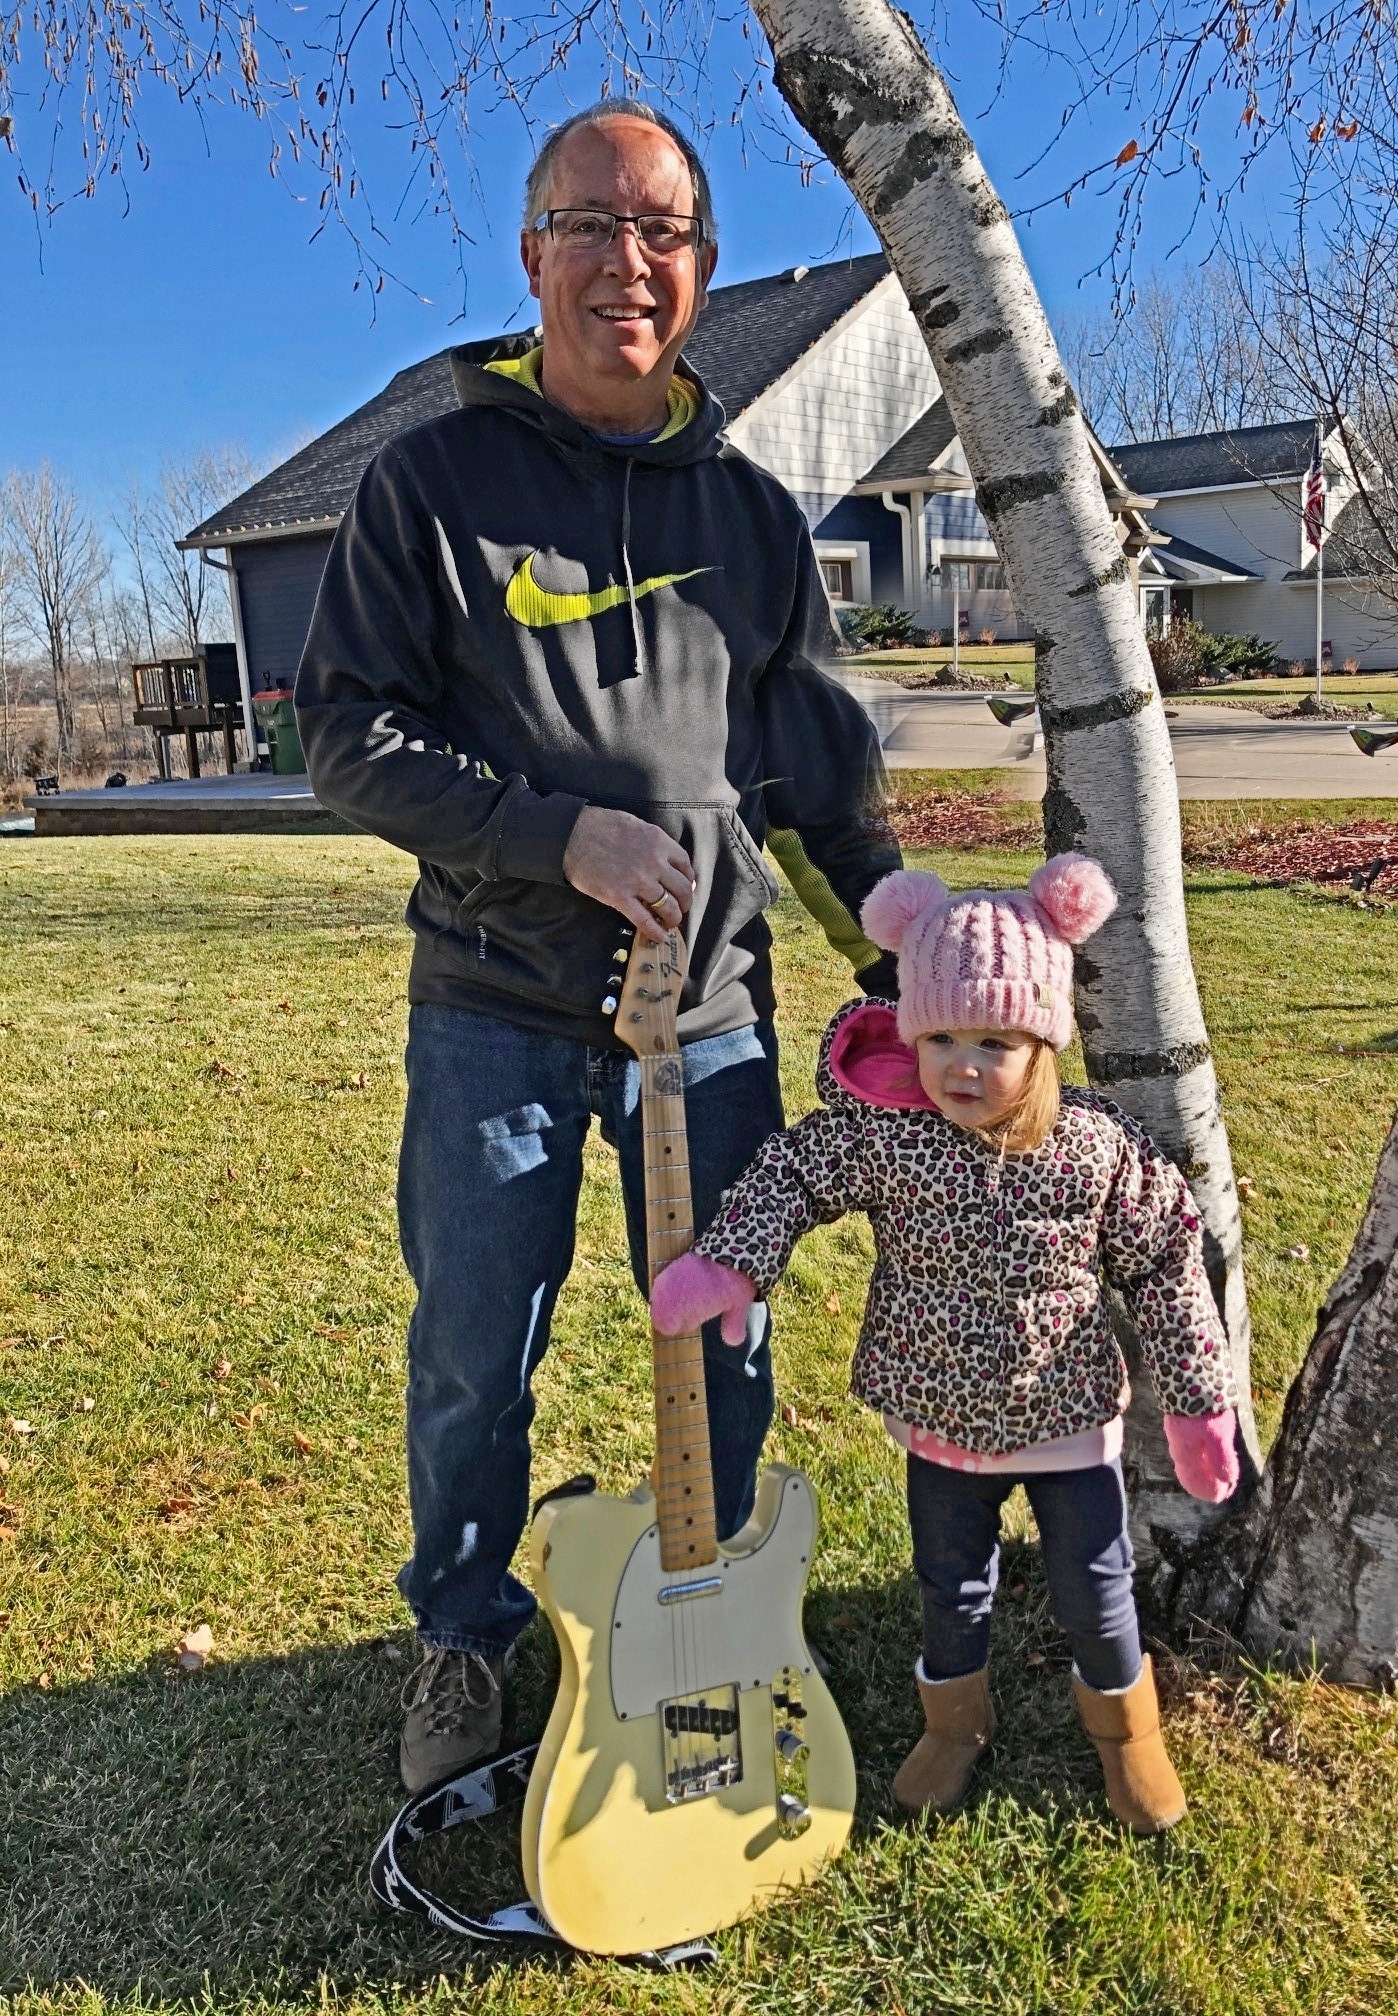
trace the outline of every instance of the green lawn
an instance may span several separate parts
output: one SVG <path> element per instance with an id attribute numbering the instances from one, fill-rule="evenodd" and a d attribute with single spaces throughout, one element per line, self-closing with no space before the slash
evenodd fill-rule
<path id="1" fill-rule="evenodd" d="M 861 1802 L 853 1848 L 818 1890 L 722 1939 L 718 1967 L 670 1981 L 612 1965 L 502 1959 L 377 1913 L 363 1887 L 367 1852 L 394 1808 L 397 1699 L 409 1639 L 391 1581 L 406 1539 L 400 1416 L 407 1289 L 393 1239 L 392 1178 L 401 1095 L 407 863 L 367 839 L 8 842 L 0 853 L 0 1452 L 0 2003 L 15 2016 L 151 2011 L 558 2012 L 828 2012 L 1341 2016 L 1391 2008 L 1398 1955 L 1398 1711 L 1393 1703 L 1222 1665 L 1165 1668 L 1172 1740 L 1194 1811 L 1172 1838 L 1135 1844 L 1110 1825 L 1075 1717 L 1025 1515 L 1016 1514 L 994 1652 L 1004 1734 L 978 1796 L 963 1815 L 931 1828 L 893 1820 L 887 1781 L 914 1732 L 916 1613 L 894 1450 L 843 1392 L 869 1252 L 863 1225 L 840 1225 L 805 1242 L 778 1301 L 779 1380 L 798 1421 L 773 1433 L 771 1452 L 811 1470 L 827 1512 L 810 1611 L 861 1765 Z M 1247 1214 L 1259 1409 L 1270 1433 L 1320 1297 L 1348 1248 L 1398 1086 L 1395 919 L 1201 870 L 1190 878 L 1191 925 L 1240 1168 L 1257 1186 Z M 606 1156 L 593 1146 L 578 1255 L 539 1392 L 537 1487 L 590 1467 L 612 1491 L 630 1487 L 648 1462 L 647 1345 Z M 833 959 L 788 899 L 777 907 L 788 1102 L 807 1107 L 816 1031 L 848 989 Z M 483 1850 L 456 1839 L 438 1864 L 441 1883 L 495 1903 L 519 1893 L 508 1822 Z M 537 1731 L 552 1687 L 553 1651 L 542 1629 L 524 1643 L 515 1728 Z M 1023 853 L 938 858 L 951 880 L 1025 879 Z M 179 1673 L 171 1653 L 182 1631 L 205 1621 L 217 1648 L 206 1671 Z"/>

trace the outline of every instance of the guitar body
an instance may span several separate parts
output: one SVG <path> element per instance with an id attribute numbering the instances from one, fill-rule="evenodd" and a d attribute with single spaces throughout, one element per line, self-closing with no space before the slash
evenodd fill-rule
<path id="1" fill-rule="evenodd" d="M 521 1831 L 525 1880 L 532 1899 L 560 1935 L 583 1951 L 634 1954 L 719 1929 L 814 1876 L 845 1844 L 852 1822 L 856 1781 L 852 1753 L 835 1705 L 811 1662 L 800 1615 L 818 1521 L 814 1490 L 800 1472 L 774 1464 L 760 1481 L 753 1517 L 692 1581 L 720 1583 L 719 1589 L 676 1599 L 661 1592 L 685 1587 L 687 1573 L 660 1567 L 656 1502 L 648 1485 L 621 1501 L 598 1496 L 560 1500 L 541 1509 L 532 1534 L 533 1579 L 558 1641 L 562 1667 L 559 1690 L 529 1785 Z M 801 1814 L 796 1832 L 782 1808 L 783 1797 Z"/>

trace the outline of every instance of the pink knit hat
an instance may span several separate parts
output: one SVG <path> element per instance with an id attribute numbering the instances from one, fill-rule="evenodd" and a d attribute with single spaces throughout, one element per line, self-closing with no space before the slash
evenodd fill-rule
<path id="1" fill-rule="evenodd" d="M 874 944 L 898 954 L 900 997 L 897 1010 L 899 1034 L 908 1045 L 932 1031 L 982 1027 L 1023 1031 L 1043 1038 L 1056 1052 L 1065 1048 L 1072 1037 L 1072 947 L 1086 941 L 1116 909 L 1117 895 L 1099 863 L 1069 852 L 1049 859 L 1031 878 L 1027 891 L 973 890 L 954 897 L 935 873 L 899 870 L 879 881 L 863 904 L 861 925 Z"/>

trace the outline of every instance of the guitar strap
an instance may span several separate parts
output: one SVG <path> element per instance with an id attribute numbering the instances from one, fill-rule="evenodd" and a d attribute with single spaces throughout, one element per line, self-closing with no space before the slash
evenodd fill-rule
<path id="1" fill-rule="evenodd" d="M 484 1918 L 474 1917 L 416 1883 L 403 1867 L 402 1854 L 429 1837 L 488 1816 L 522 1802 L 538 1744 L 530 1744 L 474 1766 L 471 1770 L 412 1797 L 401 1808 L 376 1849 L 368 1876 L 374 1898 L 390 1909 L 422 1917 L 441 1930 L 484 1942 L 527 1940 L 538 1946 L 571 1951 L 531 1901 L 500 1908 Z M 668 1973 L 704 1965 L 716 1959 L 716 1950 L 707 1939 L 698 1939 L 628 1957 L 632 1963 Z"/>

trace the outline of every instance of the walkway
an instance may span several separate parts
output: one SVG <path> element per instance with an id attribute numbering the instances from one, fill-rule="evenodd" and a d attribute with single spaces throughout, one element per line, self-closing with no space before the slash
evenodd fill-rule
<path id="1" fill-rule="evenodd" d="M 1398 749 L 1368 759 L 1357 749 L 1343 723 L 1274 721 L 1241 709 L 1188 702 L 1166 708 L 1181 799 L 1398 797 Z M 1034 744 L 1026 727 L 1000 728 L 980 695 L 938 690 L 910 691 L 860 673 L 841 670 L 835 675 L 861 702 L 877 727 L 886 762 L 894 768 L 995 768 L 1015 771 L 1015 795 L 1037 800 L 1046 786 L 1042 740 Z"/>

